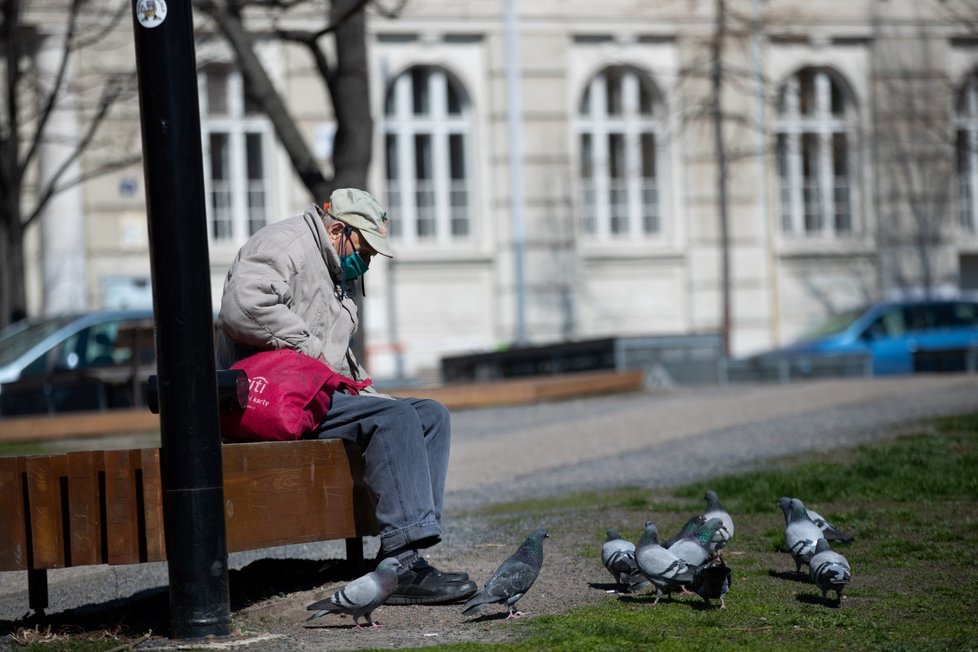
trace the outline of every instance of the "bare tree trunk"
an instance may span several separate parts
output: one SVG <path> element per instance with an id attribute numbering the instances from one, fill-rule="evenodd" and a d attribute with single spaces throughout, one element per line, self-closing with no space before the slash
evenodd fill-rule
<path id="1" fill-rule="evenodd" d="M 26 279 L 23 248 L 23 233 L 13 224 L 0 223 L 0 258 L 3 262 L 0 271 L 3 277 L 0 287 L 0 305 L 2 309 L 0 316 L 0 328 L 27 316 L 25 283 Z"/>
<path id="2" fill-rule="evenodd" d="M 7 114 L 4 118 L 6 130 L 0 129 L 0 215 L 0 297 L 0 329 L 15 319 L 26 315 L 26 291 L 24 285 L 23 229 L 20 203 L 22 174 L 19 159 L 19 135 L 17 92 L 20 76 L 21 40 L 18 36 L 20 0 L 4 0 L 0 5 L 0 40 L 5 44 L 6 64 L 4 108 Z"/>
<path id="3" fill-rule="evenodd" d="M 712 83 L 716 166 L 717 170 L 716 183 L 721 255 L 721 332 L 723 355 L 730 356 L 731 312 L 730 246 L 727 190 L 727 163 L 724 139 L 722 104 L 721 99 L 723 75 L 722 59 L 723 55 L 723 45 L 726 29 L 725 0 L 716 0 L 716 28 L 713 43 Z"/>
<path id="4" fill-rule="evenodd" d="M 372 151 L 373 122 L 370 110 L 370 104 L 365 25 L 365 12 L 361 0 L 334 0 L 331 10 L 331 21 L 337 24 L 335 33 L 337 61 L 333 74 L 327 79 L 337 124 L 333 155 L 334 173 L 332 188 L 350 187 L 365 188 Z M 362 5 L 353 11 L 356 4 Z"/>
<path id="5" fill-rule="evenodd" d="M 333 155 L 334 171 L 332 189 L 346 187 L 365 188 L 368 168 L 371 157 L 373 124 L 370 109 L 365 27 L 365 13 L 361 0 L 334 0 L 331 10 L 331 22 L 335 23 L 351 10 L 352 5 L 361 4 L 356 10 L 338 22 L 335 34 L 337 61 L 333 74 L 327 78 L 337 124 Z M 369 363 L 365 345 L 367 316 L 362 294 L 357 293 L 356 299 L 361 321 L 359 332 L 351 344 L 354 355 L 365 366 Z"/>

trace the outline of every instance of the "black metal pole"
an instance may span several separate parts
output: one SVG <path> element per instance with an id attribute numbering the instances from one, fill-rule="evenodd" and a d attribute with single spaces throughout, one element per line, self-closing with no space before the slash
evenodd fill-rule
<path id="1" fill-rule="evenodd" d="M 171 637 L 180 639 L 230 635 L 230 614 L 222 471 L 202 165 L 202 157 L 191 0 L 132 0 L 135 38 L 156 331 L 162 442 L 161 454 L 164 519 L 168 564 Z"/>

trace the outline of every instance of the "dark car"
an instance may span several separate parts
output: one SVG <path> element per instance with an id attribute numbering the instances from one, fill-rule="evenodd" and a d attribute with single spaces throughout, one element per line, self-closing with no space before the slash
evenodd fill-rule
<path id="1" fill-rule="evenodd" d="M 153 313 L 148 310 L 124 310 L 65 315 L 18 323 L 0 333 L 0 415 L 8 416 L 137 407 L 145 404 L 143 387 L 147 377 L 157 372 Z"/>
<path id="2" fill-rule="evenodd" d="M 835 315 L 791 345 L 753 356 L 750 360 L 755 365 L 780 365 L 789 375 L 804 375 L 834 363 L 841 370 L 844 362 L 857 372 L 861 364 L 872 375 L 892 375 L 918 372 L 974 370 L 975 357 L 978 352 L 978 301 L 969 299 L 933 299 L 924 300 L 885 301 Z"/>

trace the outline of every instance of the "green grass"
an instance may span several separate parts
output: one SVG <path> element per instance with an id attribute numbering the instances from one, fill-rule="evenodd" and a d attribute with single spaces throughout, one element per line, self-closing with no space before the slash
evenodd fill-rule
<path id="1" fill-rule="evenodd" d="M 978 650 L 978 571 L 974 559 L 978 530 L 978 414 L 937 420 L 915 435 L 829 454 L 782 460 L 759 471 L 720 478 L 656 494 L 637 488 L 562 497 L 556 501 L 533 501 L 492 507 L 492 514 L 507 519 L 521 513 L 527 521 L 559 518 L 560 513 L 573 513 L 573 520 L 591 523 L 580 542 L 580 555 L 597 560 L 604 523 L 640 523 L 650 517 L 667 533 L 678 529 L 688 515 L 702 509 L 705 489 L 713 488 L 736 520 L 736 533 L 728 548 L 727 559 L 735 574 L 725 610 L 707 607 L 700 598 L 678 598 L 651 608 L 649 595 L 609 597 L 599 605 L 562 614 L 535 617 L 519 623 L 521 643 L 447 645 L 426 649 L 470 651 L 505 650 L 613 650 L 636 649 L 677 650 Z M 835 546 L 852 563 L 853 579 L 840 606 L 822 600 L 819 590 L 794 572 L 794 564 L 783 550 L 783 519 L 774 502 L 782 494 L 801 498 L 857 539 L 854 544 Z M 625 534 L 636 540 L 638 525 Z"/>

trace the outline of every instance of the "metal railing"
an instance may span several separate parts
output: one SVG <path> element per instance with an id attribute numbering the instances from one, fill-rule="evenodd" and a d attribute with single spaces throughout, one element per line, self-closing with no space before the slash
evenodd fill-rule
<path id="1" fill-rule="evenodd" d="M 447 383 L 481 381 L 527 376 L 607 369 L 623 371 L 640 369 L 644 372 L 647 386 L 659 386 L 752 383 L 785 383 L 825 378 L 868 377 L 874 375 L 871 353 L 824 354 L 778 353 L 739 359 L 728 359 L 721 355 L 721 340 L 718 334 L 698 335 L 679 335 L 614 337 L 514 348 L 503 351 L 450 356 L 442 359 L 442 381 Z M 917 352 L 913 359 L 913 373 L 963 372 L 978 373 L 978 345 L 964 348 Z"/>
<path id="2" fill-rule="evenodd" d="M 873 372 L 871 356 L 867 353 L 858 354 L 816 355 L 797 354 L 743 359 L 724 359 L 720 361 L 722 383 L 727 384 L 743 382 L 777 382 L 786 383 L 794 381 L 827 378 L 871 376 Z"/>

